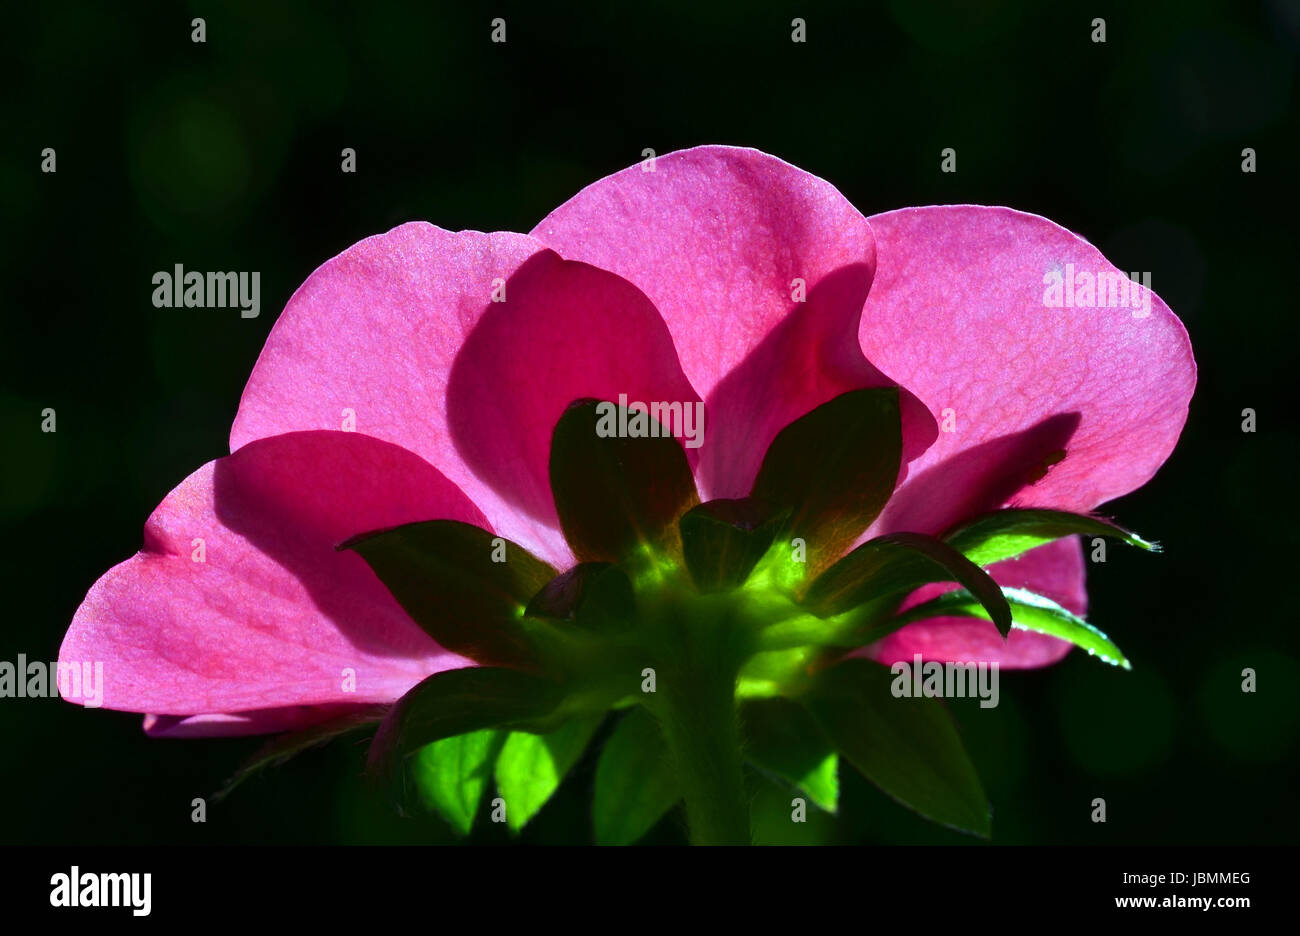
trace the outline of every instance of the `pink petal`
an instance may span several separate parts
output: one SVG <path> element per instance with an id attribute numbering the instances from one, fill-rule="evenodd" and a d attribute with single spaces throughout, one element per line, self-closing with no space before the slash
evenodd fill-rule
<path id="1" fill-rule="evenodd" d="M 319 267 L 293 295 L 272 330 L 246 386 L 231 434 L 232 451 L 256 439 L 297 430 L 342 428 L 345 408 L 354 412 L 356 431 L 400 445 L 435 466 L 479 506 L 497 532 L 557 566 L 572 561 L 556 524 L 522 509 L 474 472 L 452 440 L 446 404 L 447 384 L 455 356 L 490 304 L 495 284 L 509 280 L 524 262 L 544 248 L 524 234 L 449 232 L 419 221 L 364 240 Z"/>
<path id="2" fill-rule="evenodd" d="M 550 446 L 556 422 L 575 399 L 594 398 L 631 403 L 675 402 L 691 408 L 701 400 L 682 372 L 671 337 L 657 310 L 639 289 L 612 273 L 544 251 L 526 261 L 507 282 L 507 301 L 493 304 L 481 317 L 456 356 L 447 386 L 446 408 L 452 437 L 464 461 L 508 501 L 511 507 L 549 525 L 559 525 L 549 481 Z M 688 458 L 695 459 L 695 449 L 687 448 Z"/>
<path id="3" fill-rule="evenodd" d="M 543 220 L 531 233 L 566 256 L 609 269 L 638 286 L 655 304 L 670 329 L 687 378 L 708 402 L 709 424 L 698 474 L 705 497 L 737 497 L 747 495 L 764 453 L 779 429 L 845 390 L 892 383 L 866 361 L 853 338 L 875 264 L 873 233 L 863 217 L 833 186 L 778 159 L 751 149 L 707 146 L 658 157 L 651 173 L 638 164 L 590 185 Z M 933 423 L 921 407 L 906 404 L 907 456 L 913 457 L 933 438 Z M 806 283 L 806 302 L 792 300 L 792 284 L 797 277 Z"/>
<path id="4" fill-rule="evenodd" d="M 1053 664 L 1065 656 L 1073 645 L 1057 638 L 1014 628 L 1005 643 L 992 622 L 961 618 L 933 618 L 908 624 L 860 653 L 887 665 L 900 661 L 911 662 L 918 652 L 926 660 L 945 662 L 996 662 L 1003 668 L 1033 668 Z M 988 567 L 989 574 L 1001 585 L 1026 589 L 1050 598 L 1076 614 L 1083 615 L 1087 607 L 1082 549 L 1078 537 L 1068 537 L 1030 550 L 1017 559 L 1006 560 Z M 936 584 L 921 588 L 905 602 L 904 608 L 911 608 L 957 586 Z"/>
<path id="5" fill-rule="evenodd" d="M 111 569 L 93 586 L 75 616 L 60 651 L 61 662 L 103 662 L 103 706 L 113 709 L 185 716 L 284 708 L 391 702 L 432 672 L 468 665 L 465 659 L 442 649 L 409 618 L 359 555 L 333 548 L 351 535 L 410 522 L 440 518 L 485 525 L 484 517 L 455 486 L 418 456 L 385 442 L 354 433 L 316 431 L 290 434 L 257 441 L 199 469 L 166 497 L 145 525 L 143 552 Z M 355 673 L 355 692 L 343 690 L 347 669 Z M 206 561 L 194 561 L 200 538 Z"/>
<path id="6" fill-rule="evenodd" d="M 912 465 L 909 477 L 870 532 L 897 530 L 936 533 L 972 514 L 1011 503 L 1085 512 L 1148 481 L 1170 453 L 1182 429 L 1195 382 L 1195 366 L 1185 328 L 1167 306 L 1149 290 L 1150 314 L 1135 318 L 1133 308 L 1047 308 L 1044 275 L 1073 263 L 1075 271 L 1122 274 L 1086 241 L 1043 218 L 1003 208 L 944 206 L 900 210 L 870 218 L 877 239 L 878 267 L 859 330 L 862 348 L 875 364 L 922 399 L 942 426 L 946 409 L 953 410 L 956 432 L 940 431 L 934 445 Z"/>

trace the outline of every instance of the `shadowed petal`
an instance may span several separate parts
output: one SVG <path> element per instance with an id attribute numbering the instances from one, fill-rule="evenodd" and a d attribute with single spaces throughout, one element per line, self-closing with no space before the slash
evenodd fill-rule
<path id="1" fill-rule="evenodd" d="M 468 665 L 468 661 L 439 647 L 405 613 L 359 555 L 334 549 L 340 541 L 361 532 L 440 517 L 484 525 L 482 513 L 449 481 L 419 457 L 396 446 L 355 433 L 317 431 L 290 434 L 257 441 L 199 469 L 167 496 L 145 525 L 143 551 L 100 577 L 78 610 L 61 648 L 59 660 L 103 662 L 103 705 L 108 708 L 180 716 L 393 701 L 430 673 Z M 235 719 L 277 730 L 305 712 L 269 715 L 259 711 Z M 180 726 L 154 722 L 160 732 Z M 224 715 L 213 726 L 230 725 Z"/>
<path id="2" fill-rule="evenodd" d="M 1010 503 L 1086 512 L 1145 483 L 1168 456 L 1182 430 L 1195 381 L 1195 366 L 1185 328 L 1165 304 L 1145 287 L 1137 292 L 1139 308 L 1099 306 L 1080 308 L 1052 307 L 1045 278 L 1071 270 L 1128 278 L 1087 242 L 1046 219 L 1005 208 L 944 206 L 893 211 L 869 219 L 877 239 L 878 266 L 859 332 L 865 355 L 927 404 L 944 431 L 918 461 L 869 535 L 900 529 L 934 534 L 975 513 Z"/>
<path id="3" fill-rule="evenodd" d="M 296 430 L 341 429 L 346 410 L 352 411 L 356 431 L 400 445 L 434 465 L 479 506 L 497 532 L 550 562 L 563 566 L 572 560 L 555 523 L 508 500 L 511 494 L 480 477 L 451 439 L 446 398 L 452 362 L 492 302 L 492 295 L 543 245 L 524 235 L 505 233 L 451 232 L 417 221 L 357 243 L 318 268 L 294 294 L 274 326 L 246 386 L 231 433 L 232 451 L 256 439 Z"/>
<path id="4" fill-rule="evenodd" d="M 746 496 L 768 445 L 780 429 L 844 391 L 893 383 L 865 360 L 854 337 L 875 264 L 873 233 L 863 217 L 833 186 L 774 157 L 747 148 L 707 146 L 656 157 L 652 173 L 638 164 L 591 185 L 541 221 L 532 234 L 566 256 L 609 269 L 638 286 L 654 302 L 671 332 L 687 378 L 708 402 L 710 423 L 697 474 L 704 498 Z M 924 409 L 910 400 L 904 404 L 905 459 L 913 457 L 933 439 L 933 423 Z"/>
<path id="5" fill-rule="evenodd" d="M 458 450 L 477 475 L 491 483 L 512 507 L 550 526 L 558 524 L 549 471 L 552 436 L 561 417 L 574 400 L 590 398 L 618 403 L 625 393 L 628 404 L 681 403 L 682 425 L 672 430 L 679 436 L 688 414 L 694 416 L 700 398 L 684 376 L 667 329 L 656 309 L 639 289 L 612 273 L 544 251 L 527 260 L 505 283 L 506 299 L 484 313 L 455 357 L 447 387 L 447 417 Z M 555 565 L 563 569 L 574 563 L 571 558 Z M 697 450 L 687 447 L 687 458 L 693 460 Z"/>

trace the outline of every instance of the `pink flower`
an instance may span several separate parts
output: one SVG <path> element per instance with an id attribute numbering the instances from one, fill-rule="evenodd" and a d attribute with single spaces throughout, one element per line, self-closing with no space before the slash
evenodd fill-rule
<path id="1" fill-rule="evenodd" d="M 143 550 L 96 581 L 69 627 L 59 659 L 104 662 L 103 705 L 147 714 L 146 729 L 161 736 L 257 733 L 299 728 L 366 705 L 392 702 L 430 674 L 474 664 L 438 646 L 406 613 L 359 555 L 334 547 L 357 534 L 429 519 L 456 519 L 488 529 L 562 570 L 573 565 L 547 481 L 550 435 L 564 409 L 577 398 L 707 402 L 708 426 L 702 447 L 688 451 L 701 499 L 745 497 L 772 439 L 786 425 L 849 389 L 901 385 L 905 469 L 890 501 L 861 539 L 893 531 L 936 534 L 978 514 L 1010 504 L 1085 513 L 1144 484 L 1168 457 L 1184 424 L 1196 372 L 1186 331 L 1168 307 L 1148 291 L 1149 314 L 1112 307 L 1054 307 L 1044 301 L 1045 283 L 1064 270 L 1119 273 L 1089 242 L 1040 217 L 1003 208 L 952 206 L 904 209 L 866 218 L 829 184 L 771 156 L 747 149 L 701 146 L 624 170 L 586 188 L 526 234 L 451 232 L 417 221 L 360 242 L 316 270 L 289 300 L 248 381 L 231 433 L 231 454 L 201 467 L 167 496 L 146 523 Z M 1004 667 L 1041 667 L 1061 659 L 1069 643 L 1020 629 L 1005 641 L 987 621 L 939 617 L 909 624 L 864 651 L 882 662 L 913 658 L 999 661 Z M 1080 614 L 1086 602 L 1081 546 L 1070 536 L 989 569 L 998 582 L 1035 591 Z"/>

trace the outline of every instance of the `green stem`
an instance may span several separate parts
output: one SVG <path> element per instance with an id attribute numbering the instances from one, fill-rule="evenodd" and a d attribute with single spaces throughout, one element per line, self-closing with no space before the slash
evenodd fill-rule
<path id="1" fill-rule="evenodd" d="M 681 786 L 692 844 L 751 844 L 749 809 L 741 755 L 742 739 L 737 710 L 736 685 L 740 661 L 745 659 L 745 632 L 729 606 L 707 599 L 695 602 L 669 602 L 651 612 L 658 651 L 657 690 L 649 704 L 661 726 Z"/>
<path id="2" fill-rule="evenodd" d="M 669 672 L 667 687 L 661 683 L 660 718 L 666 742 L 673 759 L 684 800 L 692 845 L 751 845 L 750 820 L 742 766 L 741 741 L 734 691 L 734 677 L 719 682 L 718 673 Z"/>

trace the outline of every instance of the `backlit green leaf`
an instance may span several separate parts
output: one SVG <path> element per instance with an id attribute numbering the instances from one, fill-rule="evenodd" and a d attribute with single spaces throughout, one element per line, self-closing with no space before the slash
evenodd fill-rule
<path id="1" fill-rule="evenodd" d="M 624 717 L 607 742 L 597 765 L 593 811 L 596 843 L 606 845 L 632 844 L 646 834 L 681 797 L 669 754 L 656 719 L 641 707 L 635 707 Z"/>
<path id="2" fill-rule="evenodd" d="M 967 755 L 949 714 L 936 698 L 895 697 L 890 690 L 894 680 L 889 668 L 867 660 L 849 659 L 820 673 L 811 690 L 801 699 L 841 755 L 884 792 L 928 819 L 987 838 L 991 831 L 991 812 L 974 768 Z"/>
<path id="3" fill-rule="evenodd" d="M 1104 519 L 1061 511 L 1038 509 L 1007 509 L 988 514 L 947 533 L 943 539 L 978 565 L 984 566 L 1020 555 L 1028 550 L 1060 538 L 1075 534 L 1113 538 L 1148 551 L 1159 551 L 1160 547 Z"/>
<path id="4" fill-rule="evenodd" d="M 1092 625 L 1046 597 L 1019 588 L 1002 588 L 1008 602 L 1015 627 L 1056 637 L 1069 641 L 1105 662 L 1131 670 L 1131 665 L 1116 645 L 1103 633 Z M 946 593 L 930 601 L 915 607 L 892 621 L 898 627 L 916 620 L 945 616 L 966 617 L 989 620 L 987 612 L 968 592 L 959 590 Z"/>
<path id="5" fill-rule="evenodd" d="M 411 772 L 421 799 L 426 807 L 438 812 L 459 836 L 470 834 L 484 792 L 492 775 L 492 763 L 505 738 L 503 731 L 484 730 L 444 739 L 424 746 L 411 758 Z"/>
<path id="6" fill-rule="evenodd" d="M 756 771 L 747 778 L 753 793 L 750 804 L 752 844 L 764 846 L 803 846 L 832 844 L 836 842 L 838 831 L 836 817 L 812 806 L 803 792 L 793 791 L 785 784 L 774 781 L 764 774 Z"/>
<path id="7" fill-rule="evenodd" d="M 473 667 L 434 674 L 415 686 L 392 707 L 377 731 L 368 755 L 369 770 L 376 775 L 387 774 L 418 749 L 437 740 L 490 728 L 517 728 L 546 731 L 557 727 L 552 716 L 565 695 L 559 685 L 543 678 L 513 670 L 488 667 Z"/>
<path id="8" fill-rule="evenodd" d="M 571 719 L 556 730 L 546 734 L 511 731 L 496 762 L 496 782 L 499 793 L 505 801 L 507 823 L 511 831 L 518 832 L 541 810 L 581 755 L 604 716 Z"/>
<path id="9" fill-rule="evenodd" d="M 838 759 L 834 749 L 805 708 L 797 703 L 781 698 L 753 700 L 743 707 L 741 716 L 745 737 L 745 757 L 755 766 L 783 778 L 803 791 L 817 805 L 828 812 L 835 812 L 838 804 Z"/>

